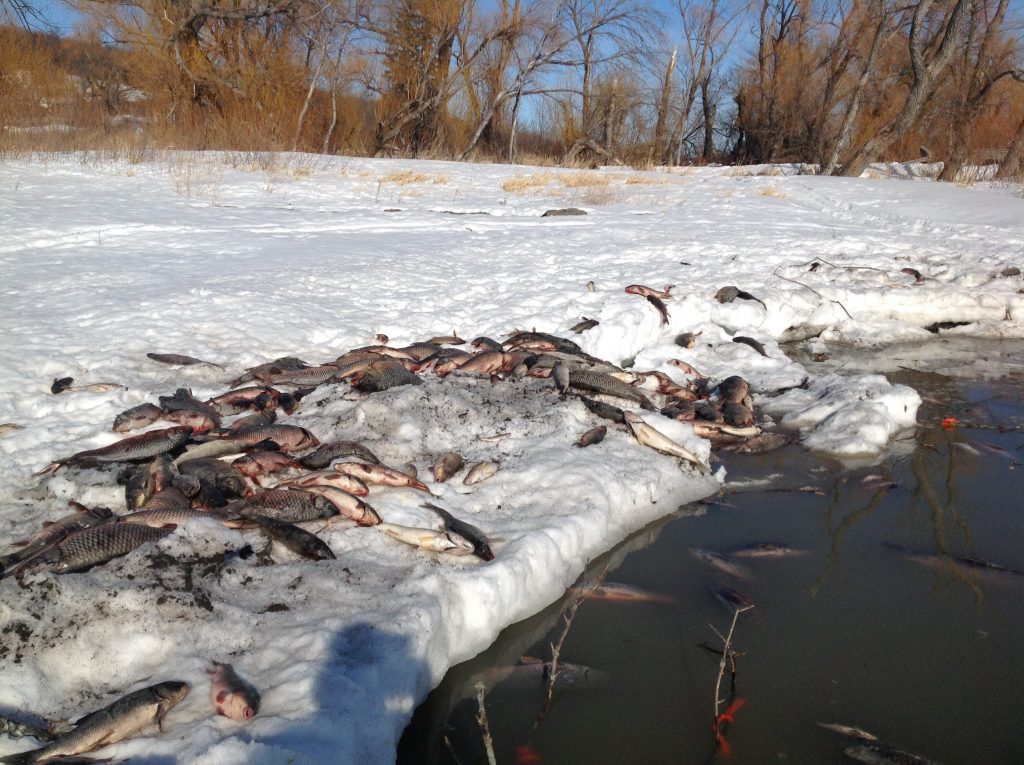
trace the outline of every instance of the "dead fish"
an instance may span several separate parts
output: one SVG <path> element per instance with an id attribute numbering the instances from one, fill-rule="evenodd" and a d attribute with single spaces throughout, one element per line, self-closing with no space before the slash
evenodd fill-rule
<path id="1" fill-rule="evenodd" d="M 13 423 L 4 423 L 0 425 L 0 437 L 6 436 L 13 432 L 20 430 L 25 430 L 24 426 Z"/>
<path id="2" fill-rule="evenodd" d="M 219 419 L 220 413 L 218 409 L 211 404 L 195 398 L 188 388 L 179 388 L 172 396 L 158 396 L 158 402 L 165 414 L 181 410 L 205 413 L 212 418 Z"/>
<path id="3" fill-rule="evenodd" d="M 602 425 L 593 428 L 584 433 L 576 443 L 576 447 L 585 447 L 599 443 L 604 439 L 607 433 L 607 426 Z"/>
<path id="4" fill-rule="evenodd" d="M 739 591 L 729 587 L 723 587 L 719 588 L 712 588 L 712 592 L 718 601 L 729 611 L 734 611 L 743 610 L 754 607 L 753 601 L 747 596 Z"/>
<path id="5" fill-rule="evenodd" d="M 886 542 L 885 546 L 903 553 L 912 561 L 942 570 L 947 570 L 956 565 L 961 565 L 965 567 L 972 573 L 984 576 L 995 582 L 1002 582 L 1017 581 L 1019 577 L 1024 577 L 1024 572 L 977 558 L 947 554 L 943 555 L 919 552 Z"/>
<path id="6" fill-rule="evenodd" d="M 556 361 L 552 367 L 550 376 L 561 395 L 565 395 L 569 392 L 570 383 L 568 367 L 560 361 Z"/>
<path id="7" fill-rule="evenodd" d="M 357 497 L 333 486 L 315 485 L 304 487 L 304 491 L 314 494 L 330 503 L 339 515 L 355 522 L 361 526 L 369 526 L 381 523 L 381 518 L 371 506 Z"/>
<path id="8" fill-rule="evenodd" d="M 122 412 L 115 417 L 112 428 L 113 432 L 125 432 L 144 427 L 154 422 L 162 416 L 163 410 L 159 407 L 151 403 L 145 403 L 129 409 Z"/>
<path id="9" fill-rule="evenodd" d="M 555 687 L 595 688 L 604 685 L 608 679 L 608 675 L 604 672 L 582 665 L 561 661 L 557 662 L 557 670 L 550 662 L 529 656 L 523 656 L 518 664 L 506 667 L 494 667 L 480 674 L 488 688 L 506 682 L 531 684 L 542 687 L 551 682 L 553 672 L 558 671 L 555 680 Z"/>
<path id="10" fill-rule="evenodd" d="M 260 694 L 251 684 L 241 678 L 230 664 L 215 663 L 206 672 L 211 675 L 211 700 L 218 714 L 235 720 L 244 721 L 250 719 L 258 712 L 260 704 Z"/>
<path id="11" fill-rule="evenodd" d="M 53 761 L 92 751 L 128 738 L 155 723 L 162 730 L 162 724 L 169 711 L 189 694 L 191 687 L 188 683 L 176 681 L 165 681 L 130 693 L 107 706 L 79 719 L 74 729 L 42 748 L 14 755 L 9 755 L 2 761 L 10 765 L 33 764 Z"/>
<path id="12" fill-rule="evenodd" d="M 588 292 L 592 293 L 596 291 L 596 286 L 594 281 L 590 280 L 585 285 Z"/>
<path id="13" fill-rule="evenodd" d="M 415 479 L 418 477 L 418 471 L 415 464 L 411 462 L 407 462 L 399 467 L 399 471 L 412 478 Z"/>
<path id="14" fill-rule="evenodd" d="M 759 558 L 770 558 L 789 557 L 806 554 L 807 550 L 794 548 L 786 545 L 773 543 L 754 543 L 731 551 L 728 555 L 734 557 Z"/>
<path id="15" fill-rule="evenodd" d="M 690 552 L 698 559 L 734 577 L 747 580 L 751 578 L 750 572 L 731 558 L 725 555 L 701 548 L 690 548 Z"/>
<path id="16" fill-rule="evenodd" d="M 916 269 L 908 267 L 900 269 L 901 273 L 911 276 L 915 279 L 915 283 L 920 283 L 924 278 L 921 273 Z"/>
<path id="17" fill-rule="evenodd" d="M 304 467 L 293 460 L 287 455 L 276 451 L 254 450 L 235 460 L 232 464 L 233 469 L 250 478 L 259 485 L 260 478 L 268 474 L 292 468 L 299 469 Z"/>
<path id="18" fill-rule="evenodd" d="M 384 361 L 373 362 L 354 377 L 353 386 L 362 392 L 381 392 L 391 388 L 410 384 L 419 386 L 423 381 L 400 363 L 388 360 Z"/>
<path id="19" fill-rule="evenodd" d="M 76 532 L 82 530 L 109 522 L 113 515 L 112 511 L 103 507 L 91 508 L 72 502 L 72 506 L 77 511 L 69 515 L 63 516 L 52 522 L 46 522 L 41 529 L 26 539 L 15 542 L 11 545 L 21 549 L 0 557 L 0 577 L 4 570 L 30 559 Z"/>
<path id="20" fill-rule="evenodd" d="M 146 356 L 151 359 L 160 363 L 171 365 L 186 366 L 201 364 L 216 367 L 220 369 L 225 369 L 222 365 L 217 364 L 186 355 L 175 354 L 147 353 Z"/>
<path id="21" fill-rule="evenodd" d="M 599 325 L 599 321 L 585 317 L 570 328 L 570 331 L 579 334 L 592 328 Z"/>
<path id="22" fill-rule="evenodd" d="M 281 544 L 293 552 L 309 560 L 319 560 L 336 559 L 336 556 L 327 544 L 317 536 L 294 524 L 282 521 L 257 514 L 249 514 L 246 518 L 259 526 L 275 541 Z"/>
<path id="23" fill-rule="evenodd" d="M 229 512 L 241 515 L 257 514 L 292 523 L 296 523 L 326 519 L 338 514 L 337 508 L 323 497 L 304 490 L 270 489 L 229 504 L 227 508 Z"/>
<path id="24" fill-rule="evenodd" d="M 695 333 L 689 332 L 678 334 L 674 340 L 675 344 L 685 349 L 691 349 L 695 347 L 696 343 L 696 339 L 703 331 Z"/>
<path id="25" fill-rule="evenodd" d="M 116 462 L 135 462 L 151 458 L 182 446 L 192 435 L 192 428 L 185 426 L 179 426 L 166 429 L 151 431 L 137 436 L 129 437 L 110 445 L 96 449 L 83 451 L 53 463 L 34 475 L 38 476 L 53 473 L 66 465 L 77 465 L 88 466 L 94 464 L 104 464 Z"/>
<path id="26" fill-rule="evenodd" d="M 708 473 L 708 467 L 694 454 L 662 433 L 652 426 L 646 423 L 638 414 L 626 411 L 624 415 L 626 423 L 638 442 L 665 454 L 676 457 L 695 465 L 701 472 Z"/>
<path id="27" fill-rule="evenodd" d="M 159 529 L 166 527 L 170 524 L 179 525 L 188 521 L 200 519 L 213 519 L 228 525 L 243 519 L 232 513 L 215 510 L 211 511 L 191 508 L 187 505 L 163 508 L 144 508 L 138 511 L 118 516 L 113 521 L 117 523 L 137 524 Z"/>
<path id="28" fill-rule="evenodd" d="M 719 383 L 714 392 L 715 397 L 722 401 L 736 403 L 742 403 L 747 399 L 750 394 L 750 387 L 748 382 L 744 378 L 734 375 L 724 379 Z"/>
<path id="29" fill-rule="evenodd" d="M 375 527 L 386 535 L 399 541 L 433 552 L 445 552 L 456 555 L 468 555 L 474 552 L 473 545 L 467 540 L 457 535 L 451 535 L 444 531 L 439 531 L 432 529 L 420 528 L 388 523 L 380 523 Z"/>
<path id="30" fill-rule="evenodd" d="M 569 372 L 569 379 L 571 387 L 580 390 L 585 390 L 628 400 L 635 402 L 645 409 L 654 410 L 653 406 L 646 396 L 637 389 L 608 374 L 589 370 L 574 370 Z"/>
<path id="31" fill-rule="evenodd" d="M 580 395 L 578 398 L 586 407 L 590 411 L 599 417 L 621 424 L 625 424 L 625 416 L 624 411 L 615 406 Z"/>
<path id="32" fill-rule="evenodd" d="M 873 765 L 940 765 L 936 761 L 928 759 L 880 741 L 875 741 L 851 746 L 844 749 L 844 754 L 848 757 L 855 760 Z"/>
<path id="33" fill-rule="evenodd" d="M 725 424 L 733 427 L 742 428 L 753 426 L 755 422 L 755 416 L 752 410 L 744 404 L 740 403 L 727 402 L 722 405 L 721 411 Z"/>
<path id="34" fill-rule="evenodd" d="M 269 426 L 242 429 L 235 431 L 226 431 L 210 433 L 205 437 L 222 438 L 227 438 L 241 446 L 254 446 L 265 440 L 273 441 L 283 452 L 294 452 L 312 448 L 318 446 L 320 442 L 313 433 L 299 426 L 284 424 L 274 424 Z"/>
<path id="35" fill-rule="evenodd" d="M 171 461 L 164 455 L 159 455 L 146 465 L 127 469 L 118 476 L 118 483 L 124 482 L 125 488 L 125 505 L 130 510 L 137 509 L 146 503 L 152 496 L 170 486 L 173 478 Z"/>
<path id="36" fill-rule="evenodd" d="M 394 487 L 407 487 L 430 493 L 429 488 L 418 480 L 396 469 L 381 465 L 352 462 L 345 462 L 334 465 L 334 469 L 356 477 L 365 483 L 382 485 Z"/>
<path id="37" fill-rule="evenodd" d="M 498 470 L 498 466 L 495 462 L 486 461 L 475 464 L 468 472 L 463 481 L 464 485 L 472 485 L 483 481 L 493 476 Z"/>
<path id="38" fill-rule="evenodd" d="M 668 300 L 672 298 L 670 291 L 676 285 L 666 285 L 665 290 L 658 290 L 644 285 L 634 284 L 626 287 L 625 292 L 629 294 L 634 294 L 646 297 L 653 297 L 662 300 Z"/>
<path id="39" fill-rule="evenodd" d="M 218 440 L 210 441 L 187 447 L 186 451 L 173 460 L 173 464 L 179 468 L 184 463 L 195 459 L 212 458 L 242 453 L 242 445 L 236 443 L 228 438 Z"/>
<path id="40" fill-rule="evenodd" d="M 740 290 L 734 286 L 726 286 L 718 290 L 715 295 L 715 299 L 721 303 L 727 303 L 732 302 L 738 298 L 748 300 L 752 300 L 758 302 L 767 310 L 766 305 L 759 299 L 747 292 Z"/>
<path id="41" fill-rule="evenodd" d="M 577 594 L 581 600 L 595 600 L 620 603 L 652 603 L 673 604 L 677 602 L 675 598 L 630 585 L 610 582 L 600 582 L 593 586 L 586 586 L 571 588 L 571 591 Z"/>
<path id="42" fill-rule="evenodd" d="M 453 331 L 452 335 L 444 336 L 436 336 L 427 341 L 427 343 L 435 345 L 462 345 L 466 343 L 466 341 L 460 337 Z"/>
<path id="43" fill-rule="evenodd" d="M 265 409 L 265 410 L 257 412 L 241 417 L 227 426 L 226 430 L 239 430 L 247 428 L 263 427 L 274 424 L 277 418 L 277 414 L 275 409 Z"/>
<path id="44" fill-rule="evenodd" d="M 458 376 L 466 374 L 491 374 L 500 371 L 505 363 L 505 353 L 500 350 L 487 350 L 479 352 L 472 357 L 455 368 L 452 373 Z"/>
<path id="45" fill-rule="evenodd" d="M 190 410 L 181 409 L 162 415 L 162 418 L 179 425 L 191 427 L 196 434 L 207 432 L 220 427 L 220 418 L 218 414 L 211 415 L 205 412 Z"/>
<path id="46" fill-rule="evenodd" d="M 824 728 L 844 735 L 869 741 L 878 741 L 878 738 L 872 734 L 862 729 L 851 726 L 847 726 L 842 724 L 830 724 L 818 722 L 817 724 Z"/>
<path id="47" fill-rule="evenodd" d="M 213 407 L 223 416 L 228 416 L 252 410 L 261 411 L 268 408 L 274 408 L 280 395 L 279 391 L 267 386 L 252 386 L 232 391 L 213 397 L 206 402 Z"/>
<path id="48" fill-rule="evenodd" d="M 364 462 L 379 464 L 380 460 L 367 448 L 358 442 L 342 440 L 322 444 L 312 452 L 299 458 L 298 462 L 309 469 L 320 469 L 328 467 L 334 460 L 342 457 L 355 456 Z"/>
<path id="49" fill-rule="evenodd" d="M 446 531 L 451 535 L 455 535 L 470 542 L 473 553 L 485 561 L 494 560 L 494 555 L 490 546 L 493 540 L 478 528 L 464 521 L 459 520 L 441 507 L 428 503 L 423 503 L 423 507 L 433 510 L 441 517 Z"/>
<path id="50" fill-rule="evenodd" d="M 334 470 L 321 470 L 283 481 L 276 486 L 280 488 L 292 487 L 302 489 L 312 486 L 332 486 L 355 496 L 365 496 L 370 492 L 365 483 L 353 476 Z"/>
<path id="51" fill-rule="evenodd" d="M 287 371 L 291 371 L 308 367 L 307 363 L 295 357 L 282 357 L 254 367 L 248 368 L 244 374 L 228 382 L 228 386 L 233 388 L 244 383 L 258 379 L 258 376 L 262 374 L 275 374 Z"/>
<path id="52" fill-rule="evenodd" d="M 653 295 L 647 295 L 646 297 L 647 301 L 653 305 L 658 311 L 661 317 L 661 321 L 662 325 L 668 325 L 670 317 L 667 308 L 662 300 Z"/>
<path id="53" fill-rule="evenodd" d="M 758 341 L 752 338 L 744 336 L 733 336 L 732 342 L 744 344 L 752 348 L 764 357 L 769 357 L 763 345 Z"/>
<path id="54" fill-rule="evenodd" d="M 790 437 L 782 433 L 764 432 L 745 439 L 741 442 L 723 447 L 722 450 L 743 454 L 762 454 L 788 445 L 793 441 Z"/>
<path id="55" fill-rule="evenodd" d="M 108 523 L 75 532 L 24 563 L 5 571 L 4 576 L 27 570 L 40 570 L 60 574 L 81 572 L 126 554 L 146 543 L 158 540 L 171 533 L 175 527 L 152 528 L 145 525 Z"/>
<path id="56" fill-rule="evenodd" d="M 212 484 L 227 497 L 236 498 L 242 497 L 248 492 L 248 487 L 242 475 L 230 464 L 219 459 L 209 458 L 200 458 L 182 463 L 179 469 L 183 475 L 192 476 L 204 482 Z"/>
<path id="57" fill-rule="evenodd" d="M 71 377 L 56 378 L 51 385 L 51 393 L 58 394 L 65 392 L 79 392 L 102 393 L 117 390 L 127 390 L 127 387 L 121 384 L 113 383 L 97 383 L 75 386 Z"/>
<path id="58" fill-rule="evenodd" d="M 464 458 L 459 454 L 452 451 L 441 456 L 435 463 L 433 467 L 433 474 L 436 482 L 442 483 L 446 481 L 464 466 Z"/>
<path id="59" fill-rule="evenodd" d="M 671 358 L 666 363 L 679 369 L 686 374 L 695 376 L 699 378 L 703 378 L 706 377 L 691 365 L 679 359 Z"/>
<path id="60" fill-rule="evenodd" d="M 324 366 L 309 367 L 297 370 L 292 370 L 275 373 L 263 373 L 257 376 L 260 381 L 268 385 L 309 385 L 316 386 L 336 380 L 339 375 L 338 367 L 331 365 L 322 365 Z"/>

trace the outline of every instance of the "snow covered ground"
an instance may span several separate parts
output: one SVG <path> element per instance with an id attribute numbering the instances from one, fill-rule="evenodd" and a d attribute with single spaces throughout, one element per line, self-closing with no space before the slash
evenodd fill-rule
<path id="1" fill-rule="evenodd" d="M 1023 336 L 1024 205 L 1019 187 L 961 187 L 927 181 L 817 178 L 769 168 L 588 171 L 388 160 L 181 153 L 140 164 L 51 156 L 0 163 L 0 332 L 0 423 L 23 427 L 0 434 L 0 544 L 20 538 L 67 511 L 67 500 L 123 508 L 113 470 L 64 470 L 45 480 L 31 475 L 52 460 L 117 441 L 109 426 L 118 412 L 187 386 L 200 398 L 216 395 L 242 368 L 286 354 L 321 363 L 386 333 L 394 346 L 454 331 L 466 339 L 529 328 L 573 338 L 590 354 L 683 378 L 668 359 L 681 359 L 717 380 L 737 373 L 751 381 L 759 408 L 815 449 L 849 459 L 872 459 L 915 420 L 919 396 L 878 376 L 822 376 L 785 358 L 777 343 L 803 339 L 811 352 L 929 340 L 935 322 L 970 322 L 947 332 L 996 338 Z M 313 563 L 273 549 L 274 565 L 232 553 L 260 537 L 203 520 L 182 525 L 170 537 L 85 574 L 0 580 L 0 712 L 31 712 L 50 718 L 78 717 L 139 686 L 173 678 L 193 683 L 193 693 L 168 716 L 163 735 L 152 729 L 106 752 L 150 763 L 388 762 L 412 710 L 450 666 L 483 650 L 503 628 L 553 602 L 597 555 L 680 504 L 715 492 L 724 474 L 705 475 L 639 445 L 621 428 L 587 450 L 572 444 L 598 421 L 579 402 L 560 399 L 550 382 L 528 378 L 500 382 L 426 375 L 426 382 L 354 399 L 345 384 L 322 386 L 289 418 L 323 440 L 359 439 L 391 465 L 413 461 L 422 472 L 444 451 L 500 462 L 498 475 L 475 486 L 428 481 L 440 504 L 499 538 L 494 562 L 437 556 L 402 545 L 370 529 L 334 524 L 320 533 L 339 559 Z M 226 660 L 263 691 L 262 711 L 247 724 L 212 716 L 206 665 Z M 387 521 L 421 526 L 430 521 L 414 491 L 374 490 L 367 499 Z M 632 283 L 674 287 L 667 327 L 651 304 L 623 288 Z M 66 375 L 77 383 L 118 382 L 126 391 L 52 394 L 50 381 Z M 169 367 L 149 360 L 146 352 L 187 353 L 228 367 Z M 729 284 L 759 299 L 718 303 L 714 294 Z M 546 209 L 582 207 L 585 216 L 540 217 Z M 692 350 L 672 343 L 680 332 L 701 332 Z M 25 749 L 29 742 L 0 737 L 0 754 Z M 585 315 L 601 323 L 578 336 L 568 330 Z M 752 337 L 767 348 L 766 358 L 731 337 Z"/>

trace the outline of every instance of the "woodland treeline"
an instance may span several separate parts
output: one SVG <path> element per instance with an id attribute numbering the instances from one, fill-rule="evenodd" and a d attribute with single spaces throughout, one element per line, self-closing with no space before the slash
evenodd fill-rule
<path id="1" fill-rule="evenodd" d="M 47 33 L 47 21 L 28 0 L 0 0 L 0 117 L 5 141 L 78 143 L 129 131 L 161 146 L 499 160 L 651 164 L 800 162 L 819 165 L 822 173 L 859 175 L 871 161 L 932 157 L 945 162 L 944 177 L 951 180 L 963 165 L 998 161 L 1004 176 L 1020 174 L 1024 142 L 1024 28 L 1009 0 L 681 0 L 660 4 L 615 0 L 71 0 L 85 20 L 70 38 Z"/>

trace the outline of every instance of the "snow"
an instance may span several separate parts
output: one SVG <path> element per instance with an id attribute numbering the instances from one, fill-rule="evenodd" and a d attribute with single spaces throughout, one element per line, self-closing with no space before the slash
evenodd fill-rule
<path id="1" fill-rule="evenodd" d="M 913 180 L 817 178 L 788 167 L 589 171 L 293 155 L 168 153 L 139 164 L 80 155 L 46 155 L 0 164 L 1 275 L 0 422 L 23 426 L 0 437 L 0 541 L 14 541 L 67 512 L 66 500 L 124 508 L 115 468 L 62 471 L 44 480 L 31 474 L 56 458 L 117 441 L 109 426 L 118 412 L 186 386 L 201 398 L 219 394 L 242 368 L 287 354 L 321 363 L 384 332 L 395 346 L 455 331 L 467 339 L 529 328 L 570 337 L 595 356 L 687 379 L 669 360 L 681 359 L 716 381 L 737 373 L 751 382 L 759 412 L 799 434 L 805 446 L 843 458 L 876 460 L 915 420 L 919 396 L 878 376 L 823 375 L 786 357 L 778 343 L 802 339 L 811 352 L 929 340 L 933 322 L 968 321 L 955 335 L 1024 337 L 1022 279 L 999 273 L 1024 261 L 1024 205 L 1018 193 Z M 427 481 L 442 506 L 498 539 L 493 562 L 421 552 L 369 529 L 337 522 L 314 528 L 338 556 L 336 561 L 310 562 L 273 548 L 254 532 L 229 530 L 207 520 L 185 523 L 162 541 L 83 574 L 0 580 L 0 714 L 17 710 L 55 718 L 80 716 L 139 686 L 166 679 L 187 680 L 194 690 L 166 719 L 164 734 L 153 729 L 108 749 L 103 756 L 195 763 L 387 763 L 414 708 L 452 665 L 482 651 L 505 626 L 539 611 L 562 594 L 591 559 L 679 505 L 716 492 L 724 471 L 708 475 L 642 446 L 616 425 L 602 443 L 580 450 L 573 443 L 598 421 L 577 401 L 561 399 L 549 380 L 427 376 L 424 383 L 358 398 L 344 384 L 321 386 L 286 421 L 307 427 L 322 440 L 359 439 L 389 465 L 414 461 L 422 477 L 444 451 L 499 463 L 499 473 L 475 486 Z M 206 665 L 225 660 L 263 693 L 260 713 L 246 724 L 212 716 Z M 387 522 L 421 526 L 435 522 L 416 491 L 375 488 L 367 498 Z M 631 283 L 674 287 L 667 327 L 647 300 L 622 290 Z M 128 386 L 114 392 L 50 394 L 50 380 L 64 376 Z M 146 359 L 146 352 L 185 353 L 226 366 L 169 367 Z M 684 425 L 644 415 L 691 450 L 708 449 Z M 713 296 L 728 284 L 759 298 L 721 304 Z M 541 218 L 546 209 L 580 206 L 587 216 Z M 584 315 L 601 323 L 579 336 L 568 331 Z M 700 332 L 692 350 L 672 343 L 680 332 Z M 25 749 L 30 742 L 0 737 L 0 753 Z M 765 346 L 765 357 L 735 338 L 750 337 Z"/>

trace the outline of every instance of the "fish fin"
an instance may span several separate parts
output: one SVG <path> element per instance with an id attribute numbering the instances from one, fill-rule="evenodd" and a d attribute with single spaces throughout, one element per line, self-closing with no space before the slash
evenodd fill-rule
<path id="1" fill-rule="evenodd" d="M 51 463 L 38 472 L 33 473 L 33 477 L 49 476 L 55 474 L 65 463 L 61 461 Z"/>

